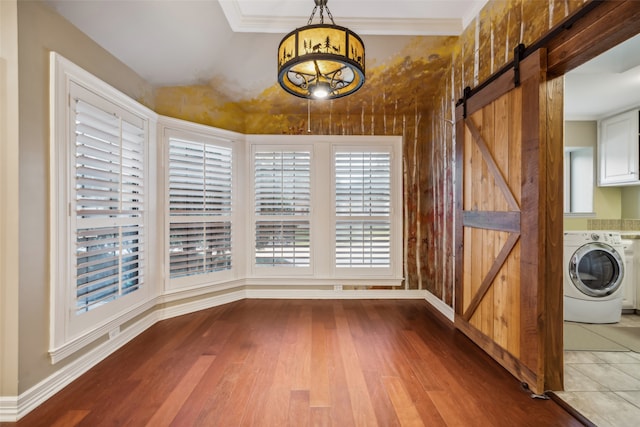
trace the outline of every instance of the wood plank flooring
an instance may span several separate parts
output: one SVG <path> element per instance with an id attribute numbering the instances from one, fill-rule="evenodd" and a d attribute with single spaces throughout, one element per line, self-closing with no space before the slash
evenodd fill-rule
<path id="1" fill-rule="evenodd" d="M 16 423 L 2 424 L 8 426 L 338 426 L 577 426 L 583 425 L 552 401 L 532 399 L 514 378 L 430 308 L 425 301 L 371 300 L 243 300 L 237 302 L 164 321 L 158 323 Z"/>

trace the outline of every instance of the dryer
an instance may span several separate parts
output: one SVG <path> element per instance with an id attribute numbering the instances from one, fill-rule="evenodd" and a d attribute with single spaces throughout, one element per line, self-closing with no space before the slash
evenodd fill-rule
<path id="1" fill-rule="evenodd" d="M 620 233 L 607 231 L 564 232 L 564 320 L 587 323 L 615 323 L 620 320 L 622 311 L 623 290 L 622 286 L 625 272 L 624 249 Z"/>

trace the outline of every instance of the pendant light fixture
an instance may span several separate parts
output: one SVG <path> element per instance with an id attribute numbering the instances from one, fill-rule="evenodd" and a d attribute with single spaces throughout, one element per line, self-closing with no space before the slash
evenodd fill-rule
<path id="1" fill-rule="evenodd" d="M 309 99 L 334 99 L 354 93 L 362 86 L 365 80 L 365 53 L 364 44 L 358 35 L 347 28 L 335 25 L 332 15 L 327 6 L 327 0 L 314 0 L 315 6 L 306 26 L 296 29 L 285 36 L 280 43 L 278 50 L 278 80 L 283 89 L 296 96 Z M 319 9 L 320 24 L 311 23 Z M 324 11 L 331 20 L 331 24 L 324 24 Z"/>

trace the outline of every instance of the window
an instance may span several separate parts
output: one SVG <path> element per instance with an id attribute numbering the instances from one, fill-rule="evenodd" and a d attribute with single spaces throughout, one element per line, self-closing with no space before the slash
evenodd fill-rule
<path id="1" fill-rule="evenodd" d="M 578 214 L 591 214 L 593 211 L 594 170 L 593 157 L 593 149 L 590 147 L 566 147 L 565 152 L 564 164 L 565 180 L 564 187 L 565 191 L 564 196 L 564 205 L 565 213 Z"/>
<path id="2" fill-rule="evenodd" d="M 255 264 L 259 267 L 310 267 L 310 206 L 311 202 L 310 185 L 310 171 L 311 154 L 309 150 L 295 151 L 288 149 L 271 150 L 254 152 L 254 179 L 255 233 Z"/>
<path id="3" fill-rule="evenodd" d="M 148 227 L 154 224 L 148 217 L 150 179 L 148 170 L 154 113 L 52 52 L 51 163 L 51 233 L 50 244 L 51 285 L 50 312 L 51 320 L 50 355 L 54 363 L 113 329 L 113 324 L 131 319 L 153 293 L 148 287 L 150 235 Z"/>
<path id="4" fill-rule="evenodd" d="M 336 222 L 335 259 L 336 267 L 390 267 L 391 228 L 390 214 L 391 198 L 391 158 L 389 152 L 345 152 L 337 151 L 335 155 L 334 173 L 335 177 L 335 212 Z"/>
<path id="5" fill-rule="evenodd" d="M 232 205 L 232 151 L 230 147 L 217 145 L 203 138 L 192 140 L 169 137 L 169 212 L 170 216 L 169 233 L 169 269 L 171 279 L 186 276 L 200 275 L 228 270 L 232 269 L 232 225 L 231 221 Z"/>
<path id="6" fill-rule="evenodd" d="M 288 281 L 297 284 L 348 284 L 353 283 L 398 285 L 402 279 L 401 137 L 308 136 L 254 135 L 246 137 L 251 147 L 253 236 L 254 254 L 250 279 L 278 276 L 280 285 Z"/>
<path id="7" fill-rule="evenodd" d="M 76 267 L 75 306 L 77 314 L 91 310 L 139 289 L 143 285 L 144 249 L 143 215 L 144 209 L 144 147 L 147 137 L 144 120 L 134 117 L 125 117 L 84 101 L 81 89 L 72 90 L 72 126 L 74 130 L 72 154 L 75 160 L 71 167 L 74 184 L 75 200 L 76 239 L 75 262 Z"/>

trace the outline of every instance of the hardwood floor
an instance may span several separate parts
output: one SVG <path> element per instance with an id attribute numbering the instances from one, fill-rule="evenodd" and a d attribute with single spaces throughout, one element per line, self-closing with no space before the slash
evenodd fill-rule
<path id="1" fill-rule="evenodd" d="M 244 300 L 158 323 L 16 423 L 2 424 L 21 426 L 383 426 L 575 426 L 582 425 L 553 401 L 534 399 L 522 390 L 518 381 L 430 309 L 425 301 L 365 300 Z"/>

